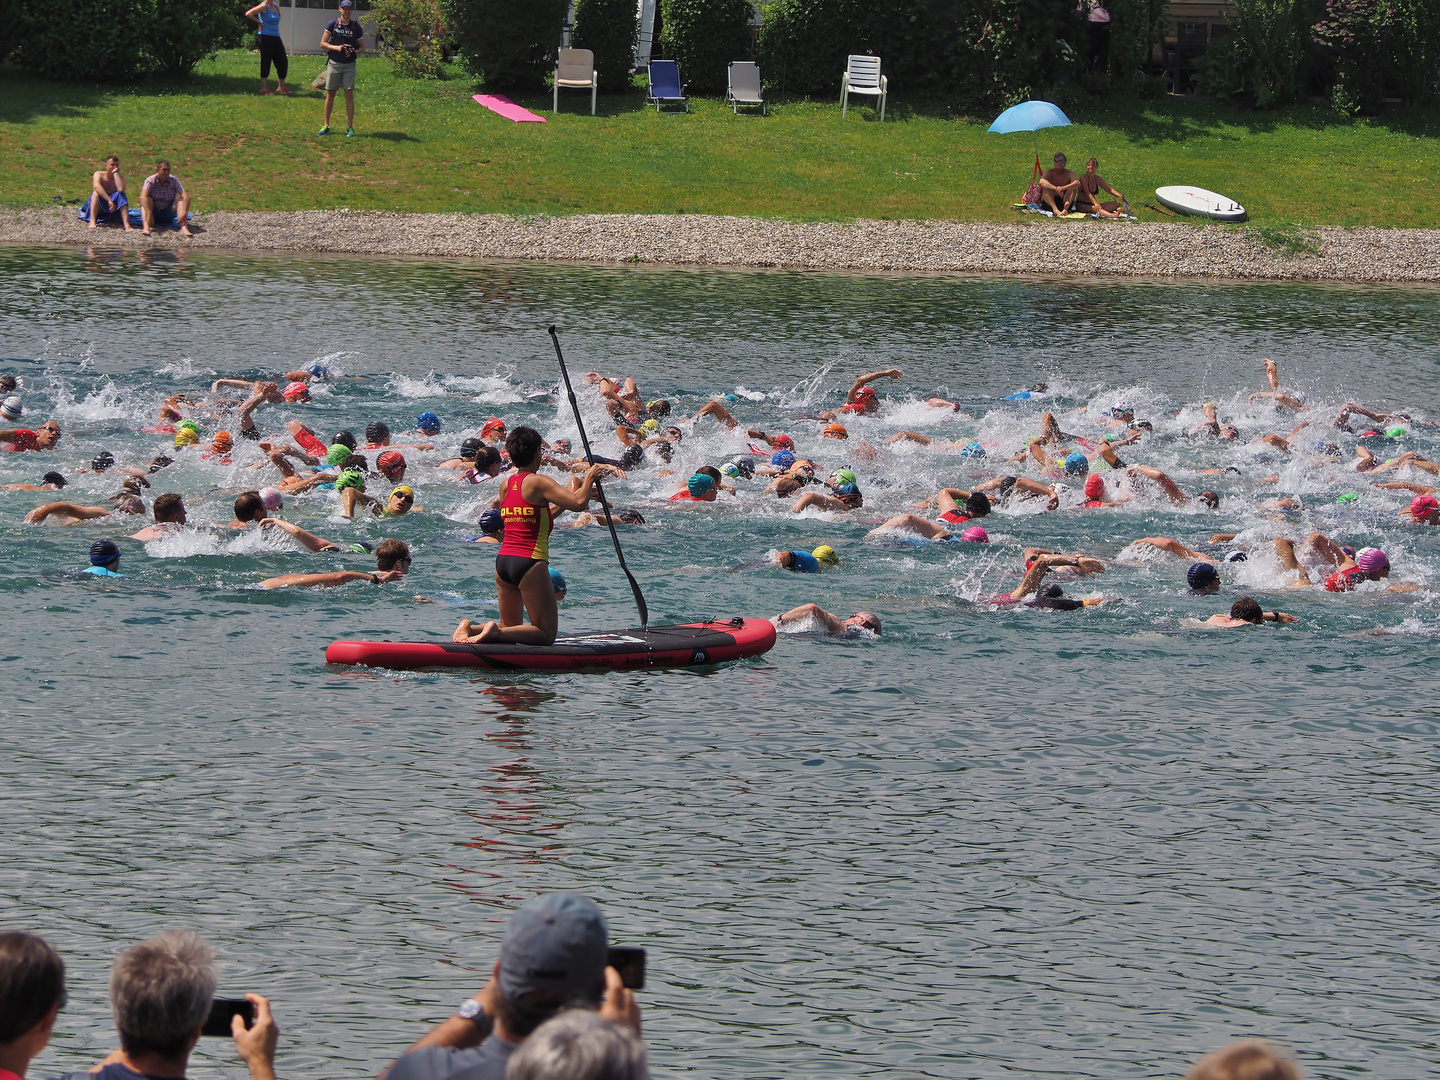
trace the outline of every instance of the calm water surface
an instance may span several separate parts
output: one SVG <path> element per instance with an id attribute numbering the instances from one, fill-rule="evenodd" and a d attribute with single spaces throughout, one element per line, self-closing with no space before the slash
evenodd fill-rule
<path id="1" fill-rule="evenodd" d="M 1098 514 L 998 511 L 986 550 L 865 540 L 872 524 L 936 489 L 997 474 L 940 447 L 887 450 L 859 468 L 868 503 L 862 521 L 792 516 L 752 485 L 729 504 L 687 512 L 663 501 L 675 481 L 642 471 L 615 494 L 651 519 L 624 537 L 656 621 L 776 612 L 811 599 L 843 615 L 867 607 L 886 621 L 880 641 L 785 634 L 766 659 L 719 670 L 505 678 L 327 669 L 322 648 L 335 637 L 446 637 L 459 617 L 494 611 L 489 551 L 465 542 L 486 496 L 433 470 L 440 455 L 411 455 L 424 513 L 384 525 L 340 520 L 327 494 L 289 501 L 285 514 L 326 537 L 408 540 L 416 565 L 401 586 L 261 593 L 253 585 L 268 574 L 366 565 L 363 556 L 310 555 L 270 536 L 222 534 L 234 494 L 274 474 L 183 457 L 151 491 L 184 491 L 195 529 L 147 546 L 125 541 L 124 583 L 77 578 L 88 543 L 118 527 L 36 528 L 20 520 L 46 493 L 0 491 L 4 602 L 1 923 L 42 932 L 67 956 L 72 1000 L 35 1075 L 88 1067 L 113 1045 L 103 987 L 115 951 L 165 926 L 196 926 L 220 949 L 223 991 L 267 993 L 284 1029 L 279 1071 L 295 1079 L 371 1074 L 485 981 L 507 912 L 538 892 L 575 887 L 603 904 L 615 939 L 651 950 L 644 1020 L 657 1076 L 1177 1077 L 1202 1051 L 1247 1034 L 1289 1043 L 1314 1077 L 1412 1077 L 1435 1071 L 1440 837 L 1436 694 L 1440 542 L 1396 521 L 1401 501 L 1339 467 L 1312 468 L 1182 437 L 1211 399 L 1251 437 L 1293 425 L 1244 397 L 1264 385 L 1258 357 L 1271 356 L 1320 414 L 1347 399 L 1439 416 L 1440 327 L 1435 291 L 1273 285 L 1098 283 L 158 255 L 0 250 L 0 367 L 22 378 L 28 423 L 54 414 L 67 435 L 52 455 L 1 455 L 0 483 L 62 469 L 75 502 L 102 501 L 115 481 L 78 472 L 100 448 L 143 464 L 165 441 L 139 432 L 166 392 L 203 390 L 214 376 L 276 374 L 321 358 L 356 379 L 324 383 L 313 405 L 262 411 L 262 430 L 299 418 L 324 433 L 382 418 L 399 432 L 424 408 L 441 413 L 447 450 L 492 414 L 574 436 L 569 415 L 525 398 L 555 384 L 544 326 L 559 323 L 573 368 L 628 373 L 685 412 L 726 391 L 743 423 L 792 432 L 827 468 L 849 463 L 798 416 L 837 402 L 855 371 L 897 365 L 881 414 L 851 426 L 875 444 L 901 427 L 1012 451 L 1038 426 L 1039 405 L 1003 406 L 995 398 L 1044 377 L 1069 429 L 1122 400 L 1156 423 L 1156 438 L 1123 456 L 1167 469 L 1188 490 L 1218 483 L 1225 506 L 1211 515 L 1148 500 Z M 1386 549 L 1413 594 L 1289 592 L 1265 541 L 1313 528 Z M 1121 602 L 1074 615 L 995 609 L 977 601 L 1012 587 L 1027 543 L 1120 556 L 1095 589 Z M 556 535 L 555 561 L 572 581 L 562 620 L 577 629 L 629 625 L 634 613 L 601 529 Z M 1209 599 L 1186 594 L 1181 563 L 1121 552 L 1136 536 L 1168 534 L 1194 543 L 1223 530 L 1260 549 Z M 1302 616 L 1299 626 L 1217 633 L 1190 626 L 1245 592 Z M 760 565 L 771 548 L 836 545 L 842 568 L 808 579 Z M 745 443 L 703 424 L 683 445 L 682 474 Z M 206 1041 L 196 1078 L 240 1076 L 230 1054 Z M 1302 497 L 1304 512 L 1273 522 L 1262 503 L 1284 493 Z M 922 404 L 936 390 L 964 401 L 967 420 Z M 1420 428 L 1405 447 L 1440 450 L 1435 433 Z M 1202 483 L 1203 465 L 1240 470 Z"/>

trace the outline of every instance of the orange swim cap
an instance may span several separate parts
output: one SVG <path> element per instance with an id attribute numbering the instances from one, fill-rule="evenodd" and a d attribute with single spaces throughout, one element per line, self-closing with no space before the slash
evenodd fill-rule
<path id="1" fill-rule="evenodd" d="M 822 436 L 826 438 L 848 439 L 848 431 L 842 424 L 836 423 L 829 423 L 822 429 Z"/>

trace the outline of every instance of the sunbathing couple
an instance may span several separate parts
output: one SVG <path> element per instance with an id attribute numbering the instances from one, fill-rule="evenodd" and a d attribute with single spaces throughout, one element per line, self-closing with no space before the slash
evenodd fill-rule
<path id="1" fill-rule="evenodd" d="M 1087 160 L 1084 174 L 1078 176 L 1066 168 L 1066 155 L 1057 152 L 1052 168 L 1043 172 L 1039 180 L 1042 204 L 1058 216 L 1064 216 L 1074 210 L 1111 219 L 1122 217 L 1126 209 L 1123 195 L 1098 174 L 1098 161 L 1093 156 Z M 1098 193 L 1102 189 L 1115 199 L 1101 203 L 1098 199 Z"/>

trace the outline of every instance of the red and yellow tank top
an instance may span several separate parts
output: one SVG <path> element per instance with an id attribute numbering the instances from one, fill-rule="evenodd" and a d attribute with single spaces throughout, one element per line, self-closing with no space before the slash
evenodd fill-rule
<path id="1" fill-rule="evenodd" d="M 548 544 L 551 528 L 549 503 L 533 504 L 524 498 L 521 486 L 525 477 L 534 474 L 522 472 L 514 474 L 507 479 L 500 509 L 504 530 L 504 538 L 498 554 L 548 561 Z"/>

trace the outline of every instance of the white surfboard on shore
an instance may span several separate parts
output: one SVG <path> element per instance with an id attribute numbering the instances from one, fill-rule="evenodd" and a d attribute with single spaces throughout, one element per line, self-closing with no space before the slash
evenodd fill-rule
<path id="1" fill-rule="evenodd" d="M 1174 185 L 1156 188 L 1156 197 L 1162 206 L 1178 213 L 1221 221 L 1243 221 L 1246 217 L 1245 208 L 1229 197 L 1203 188 L 1185 185 Z"/>

